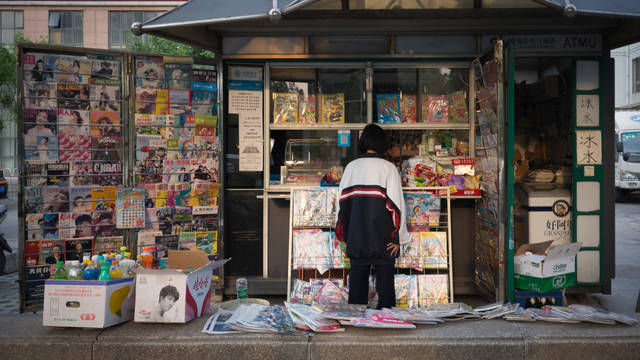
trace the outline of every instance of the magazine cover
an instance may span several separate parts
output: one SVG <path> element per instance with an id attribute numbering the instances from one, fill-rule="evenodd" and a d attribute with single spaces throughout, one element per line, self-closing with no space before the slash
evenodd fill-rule
<path id="1" fill-rule="evenodd" d="M 174 89 L 170 89 L 169 92 L 169 103 L 171 104 L 190 105 L 191 103 L 191 94 L 190 90 Z"/>
<path id="2" fill-rule="evenodd" d="M 438 274 L 434 275 L 417 275 L 419 291 L 419 306 L 422 308 L 430 306 L 434 304 L 445 304 L 449 302 L 449 296 L 448 275 L 444 274 Z"/>
<path id="3" fill-rule="evenodd" d="M 191 107 L 191 111 L 193 115 L 198 116 L 202 115 L 207 116 L 216 116 L 217 118 L 217 105 L 218 104 L 215 103 L 211 104 L 192 104 Z"/>
<path id="4" fill-rule="evenodd" d="M 120 61 L 113 58 L 115 58 L 108 55 L 95 55 L 91 56 L 92 68 L 90 80 L 90 84 L 99 85 L 105 85 L 120 86 Z"/>
<path id="5" fill-rule="evenodd" d="M 165 235 L 169 235 L 172 234 L 173 219 L 175 208 L 171 207 L 160 207 L 156 212 L 159 230 Z M 164 195 L 165 200 L 167 195 Z"/>
<path id="6" fill-rule="evenodd" d="M 166 140 L 162 136 L 156 135 L 138 135 L 136 138 L 136 160 L 143 160 L 164 161 L 166 154 Z"/>
<path id="7" fill-rule="evenodd" d="M 168 90 L 157 90 L 156 102 L 155 107 L 155 114 L 169 114 L 169 104 L 168 106 L 169 99 Z"/>
<path id="8" fill-rule="evenodd" d="M 217 99 L 217 92 L 207 91 L 193 90 L 191 94 L 191 102 L 192 106 L 197 105 L 212 105 L 216 103 Z"/>
<path id="9" fill-rule="evenodd" d="M 154 243 L 156 247 L 156 259 L 168 258 L 168 250 L 178 250 L 179 239 L 179 235 L 160 235 L 155 237 Z"/>
<path id="10" fill-rule="evenodd" d="M 90 115 L 89 111 L 68 109 L 58 109 L 58 125 L 59 135 L 90 135 Z"/>
<path id="11" fill-rule="evenodd" d="M 118 230 L 115 225 L 115 215 L 114 211 L 110 210 L 111 211 L 94 211 L 92 214 L 92 234 L 99 238 L 102 237 L 107 237 L 118 236 L 122 234 L 121 230 Z"/>
<path id="12" fill-rule="evenodd" d="M 156 102 L 157 92 L 159 90 L 152 88 L 136 87 L 136 102 L 148 103 L 152 103 Z"/>
<path id="13" fill-rule="evenodd" d="M 416 95 L 409 95 L 403 94 L 400 100 L 400 110 L 402 123 L 417 123 L 417 104 Z"/>
<path id="14" fill-rule="evenodd" d="M 65 244 L 63 240 L 59 240 L 55 241 L 48 240 L 39 242 L 39 255 L 37 258 L 37 265 L 55 265 L 59 261 L 71 260 L 66 258 L 66 249 Z M 33 250 L 30 250 L 30 252 L 34 251 L 36 247 L 32 247 Z"/>
<path id="15" fill-rule="evenodd" d="M 71 207 L 71 211 L 75 213 L 90 212 L 92 211 L 92 190 L 91 186 L 73 186 L 69 188 Z"/>
<path id="16" fill-rule="evenodd" d="M 163 58 L 154 56 L 136 56 L 135 61 L 136 75 L 136 87 L 155 88 L 161 88 L 164 84 L 164 71 Z"/>
<path id="17" fill-rule="evenodd" d="M 24 135 L 31 136 L 53 136 L 57 135 L 57 110 L 33 109 L 24 109 L 23 113 L 24 117 Z"/>
<path id="18" fill-rule="evenodd" d="M 80 162 L 74 162 L 70 163 L 70 186 L 93 185 L 93 180 L 92 163 L 88 161 L 84 161 Z"/>
<path id="19" fill-rule="evenodd" d="M 296 123 L 298 122 L 298 95 L 294 93 L 273 93 L 273 123 L 277 124 Z"/>
<path id="20" fill-rule="evenodd" d="M 95 239 L 95 245 L 94 254 L 110 254 L 119 252 L 120 247 L 123 245 L 123 236 L 112 236 L 110 237 L 99 237 Z"/>
<path id="21" fill-rule="evenodd" d="M 38 213 L 31 213 L 26 215 L 25 219 L 26 229 L 26 240 L 38 240 L 43 239 L 44 218 L 44 214 Z"/>
<path id="22" fill-rule="evenodd" d="M 43 199 L 44 203 L 43 212 L 48 213 L 54 213 L 69 212 L 69 187 L 48 186 L 43 189 Z"/>
<path id="23" fill-rule="evenodd" d="M 46 184 L 47 175 L 46 170 L 46 165 L 38 163 L 25 163 L 26 179 L 26 187 L 37 186 L 41 186 Z"/>
<path id="24" fill-rule="evenodd" d="M 182 89 L 187 90 L 191 89 L 192 71 L 191 64 L 168 63 L 164 65 L 166 79 L 165 80 L 167 89 Z"/>
<path id="25" fill-rule="evenodd" d="M 195 136 L 217 136 L 217 117 L 213 116 L 199 116 L 194 116 L 195 126 Z"/>
<path id="26" fill-rule="evenodd" d="M 92 212 L 72 212 L 72 218 L 74 229 L 73 238 L 83 238 L 92 236 Z"/>
<path id="27" fill-rule="evenodd" d="M 183 232 L 179 234 L 179 249 L 182 250 L 193 250 L 195 249 L 196 237 L 195 232 Z"/>
<path id="28" fill-rule="evenodd" d="M 62 239 L 72 238 L 75 232 L 75 226 L 73 223 L 72 213 L 59 213 L 59 238 Z M 69 260 L 75 260 L 74 258 Z"/>
<path id="29" fill-rule="evenodd" d="M 59 239 L 59 228 L 58 230 L 59 222 L 59 213 L 47 213 L 43 214 L 42 233 L 44 239 Z"/>
<path id="30" fill-rule="evenodd" d="M 92 237 L 88 237 L 78 238 L 71 240 L 61 237 L 61 239 L 65 239 L 65 250 L 66 248 L 65 260 L 77 260 L 82 264 L 84 257 L 91 257 L 93 253 L 93 249 L 94 247 L 93 243 L 94 239 Z"/>
<path id="31" fill-rule="evenodd" d="M 122 185 L 122 163 L 119 161 L 108 161 L 104 160 L 102 161 L 94 161 L 92 170 L 94 179 L 94 184 L 101 186 L 118 186 Z"/>
<path id="32" fill-rule="evenodd" d="M 160 106 L 161 105 L 150 101 L 136 101 L 135 104 L 135 112 L 138 114 L 151 114 L 158 113 L 156 110 L 156 105 Z M 164 106 L 167 106 L 167 112 L 168 110 L 168 104 L 164 104 Z"/>
<path id="33" fill-rule="evenodd" d="M 174 216 L 174 224 L 172 230 L 173 234 L 179 234 L 186 231 L 194 231 L 200 229 L 195 229 L 192 225 L 193 217 L 192 212 L 192 208 L 188 206 L 176 206 L 175 208 L 176 210 Z M 209 229 L 202 229 L 203 232 Z"/>
<path id="34" fill-rule="evenodd" d="M 203 251 L 209 254 L 213 254 L 217 253 L 217 235 L 218 235 L 217 231 L 210 231 L 206 232 L 195 232 L 195 249 Z"/>
<path id="35" fill-rule="evenodd" d="M 58 83 L 57 88 L 57 94 L 58 108 L 72 109 L 77 110 L 89 110 L 90 106 L 89 97 L 89 85 L 79 84 L 62 84 Z"/>
<path id="36" fill-rule="evenodd" d="M 319 229 L 307 229 L 303 230 L 294 230 L 293 235 L 293 247 L 294 269 L 316 269 L 322 274 L 327 270 L 333 267 L 332 250 L 332 244 L 329 232 L 324 232 Z"/>
<path id="37" fill-rule="evenodd" d="M 423 105 L 422 109 L 423 115 L 423 122 L 434 123 L 449 123 L 449 117 L 448 113 L 449 107 L 449 100 L 447 96 L 443 95 L 429 95 L 427 96 L 423 96 Z"/>
<path id="38" fill-rule="evenodd" d="M 321 95 L 321 123 L 345 123 L 344 115 L 345 111 L 344 93 L 340 93 L 338 94 L 325 94 Z"/>
<path id="39" fill-rule="evenodd" d="M 91 137 L 87 135 L 59 135 L 59 158 L 60 162 L 81 162 L 90 161 L 92 153 L 91 150 Z"/>
<path id="40" fill-rule="evenodd" d="M 92 210 L 99 211 L 115 211 L 116 190 L 116 186 L 92 186 Z"/>
<path id="41" fill-rule="evenodd" d="M 395 274 L 395 281 L 396 306 L 400 308 L 417 308 L 418 304 L 418 287 L 417 280 L 415 275 L 411 275 Z"/>
<path id="42" fill-rule="evenodd" d="M 217 91 L 217 73 L 214 66 L 207 65 L 203 65 L 193 64 L 193 82 L 192 86 L 193 90 Z"/>
<path id="43" fill-rule="evenodd" d="M 469 123 L 466 91 L 460 90 L 449 95 L 449 121 L 452 123 Z"/>
<path id="44" fill-rule="evenodd" d="M 400 123 L 400 98 L 398 94 L 376 94 L 377 109 L 377 113 L 378 123 Z"/>
<path id="45" fill-rule="evenodd" d="M 144 228 L 145 224 L 145 188 L 117 188 L 116 199 L 116 227 L 120 229 L 125 228 Z"/>
<path id="46" fill-rule="evenodd" d="M 90 107 L 92 111 L 99 111 L 120 112 L 121 106 L 120 100 L 121 100 L 120 88 L 118 86 L 96 85 L 90 85 Z"/>
<path id="47" fill-rule="evenodd" d="M 190 105 L 184 104 L 169 104 L 169 111 L 168 113 L 172 115 L 193 115 L 193 113 Z"/>
<path id="48" fill-rule="evenodd" d="M 85 57 L 81 56 L 59 56 L 58 67 L 57 80 L 59 83 L 78 84 L 88 84 L 91 72 L 92 62 Z"/>
<path id="49" fill-rule="evenodd" d="M 141 253 L 144 247 L 150 246 L 154 246 L 156 237 L 162 236 L 162 232 L 154 230 L 143 230 L 138 232 L 137 237 L 137 241 L 138 253 Z"/>
<path id="50" fill-rule="evenodd" d="M 47 172 L 47 185 L 49 185 L 65 187 L 69 186 L 69 163 L 56 163 L 54 164 L 46 164 Z"/>
<path id="51" fill-rule="evenodd" d="M 298 105 L 298 122 L 301 124 L 313 124 L 317 123 L 317 97 L 314 93 L 314 95 L 300 95 Z"/>
<path id="52" fill-rule="evenodd" d="M 25 213 L 29 214 L 42 213 L 43 211 L 44 203 L 42 191 L 45 188 L 41 185 L 34 186 L 25 186 L 24 191 L 24 199 Z M 45 178 L 45 184 L 46 182 L 46 176 Z"/>
<path id="53" fill-rule="evenodd" d="M 446 269 L 448 261 L 447 246 L 447 232 L 420 232 L 421 241 L 422 265 L 423 268 L 438 269 Z"/>
<path id="54" fill-rule="evenodd" d="M 56 81 L 55 74 L 58 69 L 58 56 L 38 53 L 25 53 L 23 57 L 24 77 L 25 81 Z"/>
<path id="55" fill-rule="evenodd" d="M 29 162 L 55 162 L 59 160 L 57 137 L 55 136 L 25 136 L 25 160 Z"/>
<path id="56" fill-rule="evenodd" d="M 108 137 L 121 137 L 121 127 L 120 112 L 104 112 L 92 111 L 90 114 L 90 132 L 91 136 L 95 138 Z"/>
<path id="57" fill-rule="evenodd" d="M 57 109 L 57 87 L 56 83 L 39 81 L 24 81 L 24 109 Z"/>
<path id="58" fill-rule="evenodd" d="M 440 196 L 427 193 L 417 193 L 405 192 L 404 195 L 405 201 L 407 231 L 427 231 L 430 227 L 435 227 L 439 226 L 440 206 L 441 200 Z"/>
<path id="59" fill-rule="evenodd" d="M 406 244 L 400 244 L 400 253 L 396 261 L 396 267 L 400 268 L 404 268 L 421 269 L 421 252 L 420 254 L 421 239 L 420 232 L 408 232 L 409 236 L 409 242 Z"/>

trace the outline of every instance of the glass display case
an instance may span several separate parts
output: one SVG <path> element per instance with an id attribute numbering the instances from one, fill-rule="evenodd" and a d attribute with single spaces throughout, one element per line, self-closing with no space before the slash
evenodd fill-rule
<path id="1" fill-rule="evenodd" d="M 473 88 L 469 81 L 472 71 L 468 63 L 431 64 L 391 63 L 358 64 L 354 63 L 336 64 L 315 64 L 311 67 L 273 63 L 269 65 L 270 85 L 268 97 L 270 106 L 265 111 L 265 117 L 270 119 L 267 130 L 270 141 L 269 175 L 265 174 L 265 180 L 269 179 L 269 188 L 278 191 L 297 185 L 320 186 L 322 177 L 334 169 L 341 169 L 358 156 L 358 141 L 361 130 L 369 123 L 376 123 L 388 131 L 392 145 L 387 157 L 401 169 L 406 161 L 413 158 L 431 158 L 430 162 L 451 165 L 451 158 L 474 157 L 475 130 L 471 125 L 474 121 L 474 113 L 469 111 L 469 103 L 474 101 Z M 347 136 L 348 141 L 341 143 Z"/>

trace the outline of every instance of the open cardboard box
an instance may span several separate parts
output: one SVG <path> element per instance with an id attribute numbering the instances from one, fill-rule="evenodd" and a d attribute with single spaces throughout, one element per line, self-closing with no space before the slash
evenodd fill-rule
<path id="1" fill-rule="evenodd" d="M 134 321 L 139 322 L 158 322 L 185 323 L 204 314 L 208 310 L 212 275 L 213 270 L 220 267 L 226 263 L 228 259 L 211 262 L 204 251 L 187 251 L 169 250 L 168 257 L 168 269 L 141 269 L 136 272 L 136 295 Z"/>
<path id="2" fill-rule="evenodd" d="M 515 286 L 517 289 L 533 291 L 541 293 L 562 289 L 576 284 L 576 255 L 581 247 L 580 243 L 573 243 L 551 246 L 553 241 L 531 244 L 525 244 L 519 247 L 514 256 L 514 272 Z M 525 254 L 528 252 L 532 253 L 529 255 Z"/>

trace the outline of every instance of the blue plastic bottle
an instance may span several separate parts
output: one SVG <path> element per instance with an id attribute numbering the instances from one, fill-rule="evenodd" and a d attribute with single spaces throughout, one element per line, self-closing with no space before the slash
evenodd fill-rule
<path id="1" fill-rule="evenodd" d="M 99 275 L 99 271 L 95 266 L 93 262 L 94 261 L 90 261 L 87 266 L 83 272 L 83 276 L 84 280 L 97 280 Z"/>

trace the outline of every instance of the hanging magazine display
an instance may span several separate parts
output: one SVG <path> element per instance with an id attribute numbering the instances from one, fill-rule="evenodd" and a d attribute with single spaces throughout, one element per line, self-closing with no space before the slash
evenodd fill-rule
<path id="1" fill-rule="evenodd" d="M 21 123 L 23 134 L 21 145 L 24 151 L 23 193 L 24 255 L 25 259 L 23 300 L 26 306 L 43 300 L 44 281 L 57 261 L 82 260 L 95 254 L 117 251 L 122 244 L 121 231 L 116 228 L 115 209 L 116 191 L 123 183 L 122 162 L 123 148 L 122 133 L 121 74 L 122 56 L 116 55 L 77 53 L 73 55 L 62 55 L 46 52 L 33 52 L 26 50 L 22 53 L 23 66 L 22 77 L 23 110 Z M 110 246 L 98 247 L 105 238 L 114 239 Z"/>
<path id="2" fill-rule="evenodd" d="M 217 101 L 217 70 L 215 66 L 193 64 L 189 57 L 135 56 L 135 114 L 133 119 L 135 127 L 135 159 L 134 184 L 145 193 L 145 210 L 144 224 L 137 233 L 138 252 L 147 246 L 156 246 L 158 258 L 166 257 L 169 249 L 201 250 L 213 256 L 219 252 L 218 231 L 220 180 L 220 149 Z"/>
<path id="3" fill-rule="evenodd" d="M 140 55 L 130 56 L 127 52 L 111 51 L 88 53 L 86 49 L 69 50 L 51 46 L 21 46 L 20 88 L 21 104 L 21 172 L 22 226 L 21 242 L 25 267 L 21 269 L 22 293 L 22 308 L 37 308 L 43 300 L 44 282 L 58 261 L 79 260 L 96 255 L 120 252 L 120 246 L 127 246 L 134 256 L 142 251 L 142 246 L 156 246 L 156 258 L 166 257 L 168 250 L 199 249 L 216 258 L 221 248 L 219 242 L 220 144 L 218 114 L 218 72 L 216 62 L 202 59 L 210 64 L 197 64 L 189 57 Z M 124 69 L 134 70 L 123 79 Z"/>

